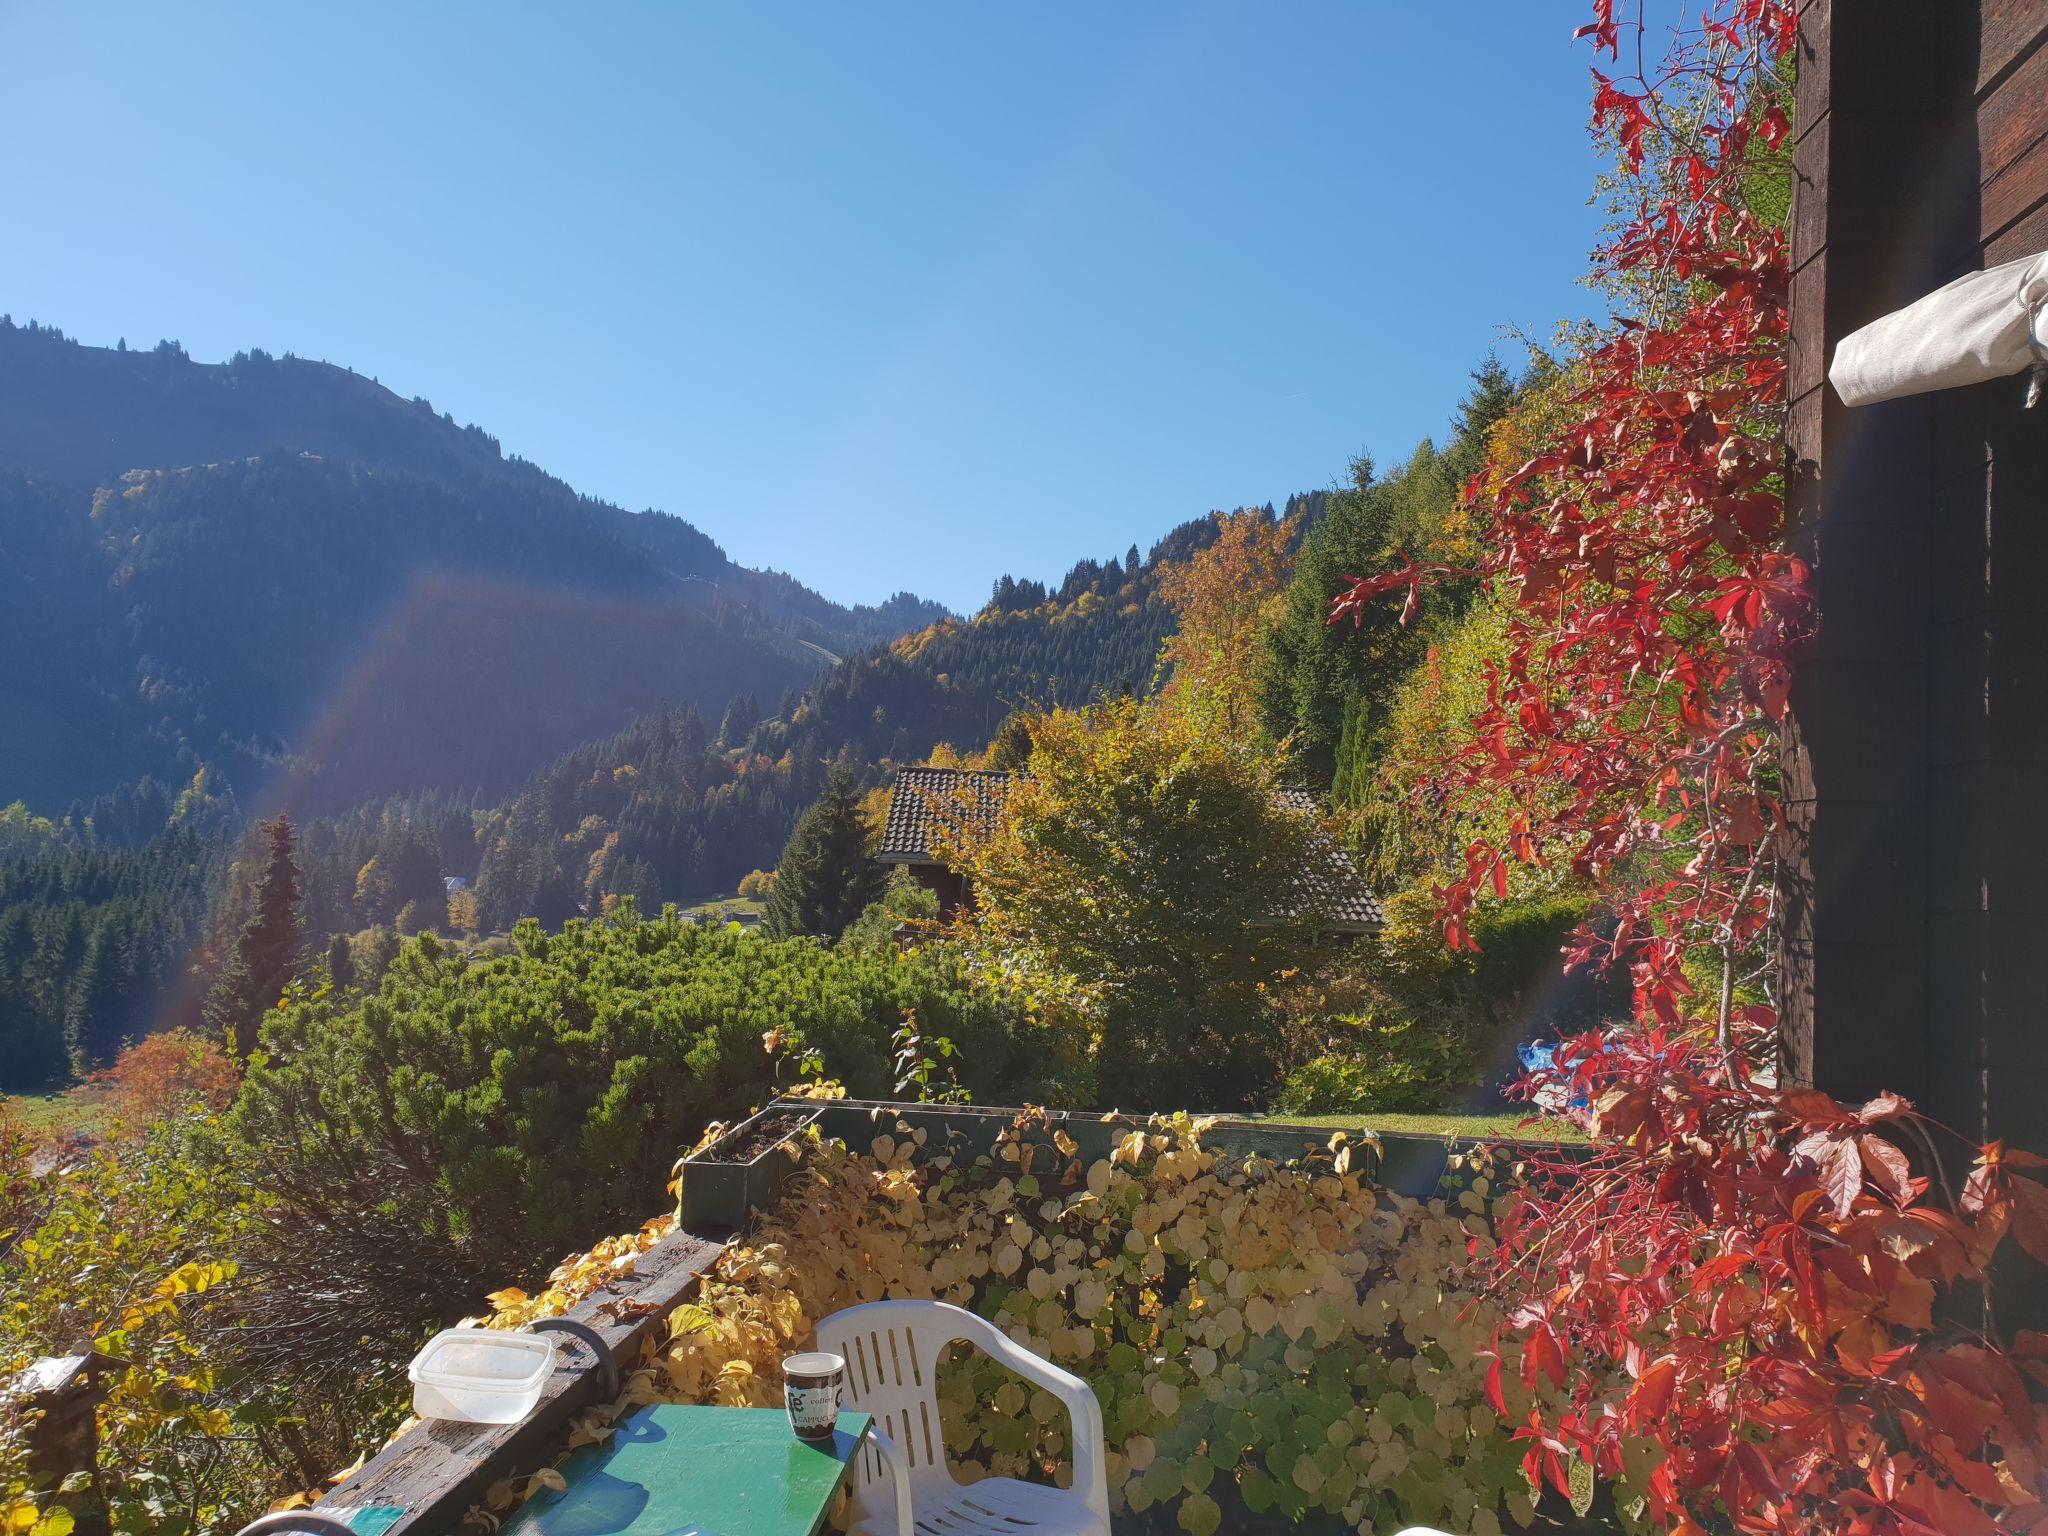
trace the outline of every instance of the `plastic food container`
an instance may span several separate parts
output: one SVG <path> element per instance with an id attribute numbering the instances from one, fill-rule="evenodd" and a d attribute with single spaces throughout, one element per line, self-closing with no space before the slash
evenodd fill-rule
<path id="1" fill-rule="evenodd" d="M 554 1362 L 554 1345 L 549 1339 L 533 1334 L 459 1328 L 442 1331 L 428 1342 L 410 1364 L 407 1373 L 414 1387 L 413 1409 L 420 1417 L 486 1424 L 516 1424 L 534 1409 Z"/>

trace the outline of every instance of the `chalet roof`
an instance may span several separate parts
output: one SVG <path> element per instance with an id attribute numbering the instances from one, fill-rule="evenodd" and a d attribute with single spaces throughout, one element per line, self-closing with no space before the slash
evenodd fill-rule
<path id="1" fill-rule="evenodd" d="M 1326 860 L 1310 878 L 1319 909 L 1328 915 L 1333 931 L 1377 931 L 1384 923 L 1384 912 L 1378 900 L 1365 881 L 1347 852 L 1333 841 L 1328 843 Z M 1321 808 L 1316 796 L 1306 790 L 1282 789 L 1276 796 L 1282 807 L 1301 815 L 1316 816 Z"/>
<path id="2" fill-rule="evenodd" d="M 892 791 L 885 827 L 877 857 L 887 863 L 933 863 L 939 860 L 930 845 L 942 808 L 958 807 L 967 831 L 981 834 L 993 829 L 1008 795 L 1009 776 L 1006 772 L 916 767 L 899 770 Z"/>
<path id="3" fill-rule="evenodd" d="M 992 829 L 1007 798 L 1010 776 L 1003 772 L 918 767 L 898 770 L 877 858 L 890 863 L 924 864 L 941 862 L 931 846 L 941 807 L 956 807 L 971 832 Z M 1347 853 L 1332 841 L 1327 848 L 1327 859 L 1311 880 L 1316 907 L 1328 915 L 1327 932 L 1377 931 L 1385 919 L 1380 905 Z M 1282 789 L 1276 796 L 1283 809 L 1312 816 L 1320 809 L 1316 797 L 1306 790 Z"/>

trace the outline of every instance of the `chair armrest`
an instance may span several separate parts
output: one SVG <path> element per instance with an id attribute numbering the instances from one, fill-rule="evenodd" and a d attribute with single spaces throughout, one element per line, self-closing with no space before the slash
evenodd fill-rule
<path id="1" fill-rule="evenodd" d="M 886 1495 L 891 1507 L 885 1512 L 873 1506 L 881 1501 L 873 1496 L 880 1491 L 872 1483 L 856 1481 L 852 1524 L 855 1529 L 869 1532 L 871 1536 L 915 1536 L 908 1466 L 903 1451 L 876 1421 L 871 1424 L 868 1438 L 879 1452 L 888 1484 Z"/>
<path id="2" fill-rule="evenodd" d="M 1091 1509 L 1107 1527 L 1105 1437 L 1100 1404 L 1091 1387 L 1081 1378 L 1021 1347 L 992 1325 L 988 1325 L 984 1336 L 975 1341 L 985 1353 L 1049 1392 L 1066 1407 L 1072 1420 L 1073 1488 L 1087 1499 Z"/>

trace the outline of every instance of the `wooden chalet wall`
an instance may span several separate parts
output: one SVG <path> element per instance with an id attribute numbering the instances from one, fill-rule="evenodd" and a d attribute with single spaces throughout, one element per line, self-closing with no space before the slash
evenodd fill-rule
<path id="1" fill-rule="evenodd" d="M 1792 490 L 1796 547 L 1813 563 L 1821 634 L 1796 676 L 1786 761 L 1789 885 L 1782 1007 L 1791 1072 L 1848 1098 L 1895 1088 L 1971 1138 L 1995 1135 L 2048 1150 L 2048 405 L 2026 414 L 2018 379 L 1850 411 L 1823 381 L 1837 339 L 1960 274 L 2048 249 L 2048 0 L 1808 0 L 1802 9 L 1792 221 Z"/>

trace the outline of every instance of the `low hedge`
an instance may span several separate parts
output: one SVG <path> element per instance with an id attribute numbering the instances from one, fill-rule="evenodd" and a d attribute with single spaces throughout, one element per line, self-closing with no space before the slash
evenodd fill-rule
<path id="1" fill-rule="evenodd" d="M 1472 1252 L 1488 1249 L 1495 1194 L 1486 1153 L 1467 1160 L 1458 1192 L 1422 1202 L 1374 1188 L 1351 1169 L 1344 1139 L 1306 1161 L 1228 1160 L 1203 1146 L 1202 1123 L 1179 1115 L 1126 1135 L 1108 1158 L 1086 1163 L 1065 1134 L 1028 1115 L 988 1155 L 970 1160 L 915 1133 L 878 1135 L 865 1151 L 818 1141 L 778 1208 L 708 1276 L 698 1301 L 678 1309 L 656 1359 L 632 1378 L 624 1402 L 780 1403 L 779 1359 L 808 1342 L 815 1321 L 845 1306 L 883 1298 L 941 1298 L 972 1309 L 1093 1384 L 1104 1411 L 1113 1510 L 1122 1529 L 1174 1526 L 1194 1536 L 1220 1529 L 1387 1528 L 1422 1522 L 1487 1536 L 1534 1518 L 1535 1504 L 1512 1428 L 1532 1402 L 1510 1359 L 1493 1406 L 1487 1384 L 1496 1308 L 1460 1279 Z M 976 1354 L 940 1372 L 947 1449 L 961 1477 L 1051 1475 L 1065 1453 L 1066 1418 L 1055 1402 Z M 611 1248 L 563 1267 L 549 1293 L 494 1297 L 500 1327 L 563 1307 L 606 1266 Z"/>

